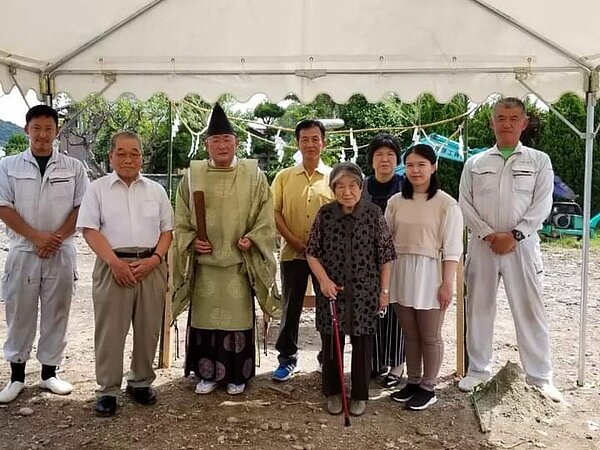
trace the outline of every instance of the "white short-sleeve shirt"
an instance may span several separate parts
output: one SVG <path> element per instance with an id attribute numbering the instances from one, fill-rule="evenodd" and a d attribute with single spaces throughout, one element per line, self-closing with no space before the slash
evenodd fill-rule
<path id="1" fill-rule="evenodd" d="M 55 231 L 62 226 L 71 212 L 80 205 L 88 184 L 87 174 L 82 163 L 74 158 L 54 151 L 49 160 L 43 178 L 37 162 L 30 149 L 16 155 L 5 157 L 0 160 L 0 206 L 9 207 L 15 210 L 28 225 L 37 230 L 51 232 Z M 35 245 L 24 237 L 8 229 L 11 248 L 16 248 L 27 251 L 35 251 Z M 73 235 L 64 240 L 63 245 L 73 245 Z"/>
<path id="2" fill-rule="evenodd" d="M 141 175 L 129 186 L 119 178 L 115 171 L 101 178 L 92 182 L 84 198 L 80 208 L 77 224 L 78 229 L 88 228 L 100 231 L 108 241 L 113 249 L 133 247 L 144 248 L 152 248 L 156 246 L 161 233 L 173 230 L 173 210 L 165 190 L 160 184 Z"/>

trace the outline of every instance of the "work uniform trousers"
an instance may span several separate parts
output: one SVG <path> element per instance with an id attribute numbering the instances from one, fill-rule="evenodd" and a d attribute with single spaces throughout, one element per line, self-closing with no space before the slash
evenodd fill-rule
<path id="1" fill-rule="evenodd" d="M 530 382 L 536 384 L 551 382 L 552 375 L 550 342 L 548 325 L 542 301 L 542 289 L 543 267 L 538 237 L 534 236 L 519 242 L 513 252 L 505 255 L 497 255 L 491 249 L 488 243 L 476 238 L 471 238 L 465 271 L 467 287 L 467 347 L 469 358 L 468 375 L 484 379 L 490 378 L 493 359 L 493 330 L 496 313 L 496 298 L 500 278 L 502 278 L 513 318 L 521 362 Z"/>
<path id="2" fill-rule="evenodd" d="M 93 272 L 93 285 L 92 292 L 95 321 L 95 360 L 97 384 L 99 384 L 98 395 L 118 396 L 121 387 L 123 374 L 123 356 L 125 343 L 131 324 L 133 324 L 133 348 L 128 385 L 134 387 L 149 387 L 155 379 L 153 363 L 161 328 L 167 283 L 167 264 L 163 262 L 132 288 L 121 287 L 115 281 L 108 265 L 97 257 Z M 136 259 L 123 259 L 128 262 Z"/>
<path id="3" fill-rule="evenodd" d="M 15 249 L 9 251 L 5 265 L 2 286 L 2 296 L 5 302 L 5 312 L 8 331 L 4 347 L 4 358 L 13 363 L 23 363 L 29 359 L 36 333 L 38 312 L 38 304 L 40 311 L 40 333 L 37 350 L 37 358 L 42 365 L 60 365 L 66 345 L 66 333 L 72 296 L 77 275 L 76 268 L 76 252 L 74 246 L 64 245 L 52 257 L 45 259 L 39 258 L 35 252 Z"/>
<path id="4" fill-rule="evenodd" d="M 311 271 L 307 261 L 302 259 L 295 259 L 295 260 L 281 262 L 282 296 L 282 316 L 280 326 L 279 335 L 276 344 L 276 348 L 279 353 L 278 360 L 280 364 L 292 364 L 296 365 L 298 360 L 298 343 L 299 325 L 309 276 L 311 277 L 315 294 L 320 288 L 318 283 Z"/>

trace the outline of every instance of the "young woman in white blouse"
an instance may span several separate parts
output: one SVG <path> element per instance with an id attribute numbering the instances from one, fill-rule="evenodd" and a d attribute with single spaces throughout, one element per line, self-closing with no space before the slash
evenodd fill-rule
<path id="1" fill-rule="evenodd" d="M 441 332 L 445 313 L 452 300 L 453 284 L 457 263 L 462 253 L 463 217 L 457 201 L 439 189 L 439 180 L 436 173 L 437 158 L 433 149 L 429 145 L 417 144 L 409 149 L 404 155 L 403 160 L 406 167 L 406 177 L 401 191 L 389 200 L 385 215 L 394 243 L 398 258 L 393 264 L 390 291 L 390 299 L 405 335 L 405 345 L 408 382 L 402 389 L 392 394 L 392 400 L 405 403 L 410 410 L 423 410 L 437 402 L 435 388 L 443 357 L 443 343 Z"/>

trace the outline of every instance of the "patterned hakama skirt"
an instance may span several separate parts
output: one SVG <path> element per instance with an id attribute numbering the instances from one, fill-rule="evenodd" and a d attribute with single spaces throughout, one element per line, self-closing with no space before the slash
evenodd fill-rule
<path id="1" fill-rule="evenodd" d="M 254 333 L 253 329 L 237 331 L 199 329 L 190 327 L 187 340 L 185 372 L 187 376 L 191 371 L 195 373 L 198 378 L 208 381 L 215 381 L 221 384 L 246 384 L 255 374 L 255 352 Z"/>

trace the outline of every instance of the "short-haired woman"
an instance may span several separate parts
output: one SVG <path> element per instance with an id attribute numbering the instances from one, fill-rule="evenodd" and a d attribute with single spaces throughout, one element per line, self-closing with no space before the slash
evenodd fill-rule
<path id="1" fill-rule="evenodd" d="M 401 190 L 403 177 L 395 172 L 397 166 L 400 159 L 400 147 L 396 139 L 392 135 L 385 133 L 379 133 L 369 143 L 367 150 L 367 162 L 373 169 L 374 173 L 364 180 L 363 197 L 379 206 L 384 214 L 389 199 Z M 403 333 L 395 313 L 390 310 L 380 316 L 377 322 L 377 329 L 374 339 L 374 345 L 372 359 L 372 370 L 373 376 L 381 376 L 383 386 L 387 388 L 395 387 L 400 383 L 403 371 L 405 357 Z"/>

